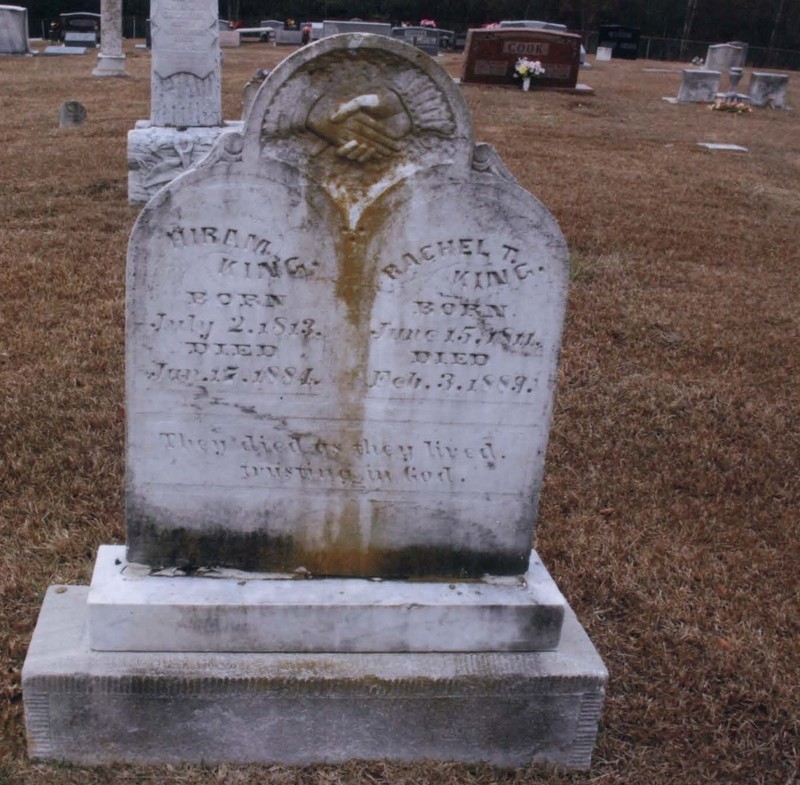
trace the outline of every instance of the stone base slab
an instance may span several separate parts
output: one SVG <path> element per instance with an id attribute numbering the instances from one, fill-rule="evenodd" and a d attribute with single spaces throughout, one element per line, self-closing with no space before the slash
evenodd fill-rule
<path id="1" fill-rule="evenodd" d="M 235 572 L 229 577 L 165 577 L 126 562 L 124 546 L 100 546 L 88 599 L 90 646 L 101 651 L 344 652 L 535 651 L 557 648 L 566 601 L 535 552 L 531 555 L 529 571 L 525 576 L 456 583 L 324 578 L 306 580 Z"/>
<path id="2" fill-rule="evenodd" d="M 96 67 L 92 72 L 92 76 L 97 77 L 128 77 L 125 67 L 125 55 L 110 55 L 101 53 L 98 56 Z"/>
<path id="3" fill-rule="evenodd" d="M 87 587 L 59 586 L 49 588 L 23 669 L 23 694 L 30 756 L 34 760 L 66 761 L 77 764 L 202 762 L 336 763 L 354 759 L 482 761 L 501 766 L 524 766 L 533 761 L 587 769 L 595 739 L 607 675 L 604 665 L 572 612 L 567 610 L 559 649 L 553 652 L 445 654 L 246 654 L 93 652 L 88 645 Z"/>
<path id="4" fill-rule="evenodd" d="M 140 205 L 146 203 L 160 189 L 205 157 L 221 134 L 229 130 L 242 130 L 242 121 L 226 122 L 223 126 L 183 128 L 155 126 L 149 121 L 139 120 L 134 129 L 128 132 L 127 156 L 128 160 L 128 200 L 131 205 Z"/>

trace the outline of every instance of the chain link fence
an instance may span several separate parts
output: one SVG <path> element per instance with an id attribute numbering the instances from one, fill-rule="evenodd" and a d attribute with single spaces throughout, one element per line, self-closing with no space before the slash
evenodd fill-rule
<path id="1" fill-rule="evenodd" d="M 645 36 L 641 36 L 639 42 L 638 57 L 644 59 L 690 63 L 695 58 L 705 59 L 708 47 L 721 42 L 697 41 Z M 788 70 L 800 70 L 800 52 L 792 50 L 772 49 L 748 46 L 746 66 L 753 68 L 772 68 Z M 599 33 L 592 31 L 585 35 L 585 46 L 588 52 L 594 54 L 598 45 Z"/>

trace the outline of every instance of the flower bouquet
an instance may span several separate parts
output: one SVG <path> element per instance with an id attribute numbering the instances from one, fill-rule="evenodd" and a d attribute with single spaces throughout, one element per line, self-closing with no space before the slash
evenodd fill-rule
<path id="1" fill-rule="evenodd" d="M 747 102 L 723 98 L 717 98 L 710 107 L 711 110 L 716 111 L 722 111 L 737 114 L 751 113 L 752 109 Z"/>
<path id="2" fill-rule="evenodd" d="M 514 72 L 514 78 L 518 78 L 522 80 L 522 90 L 529 91 L 531 79 L 537 77 L 544 75 L 546 70 L 542 65 L 540 61 L 533 61 L 526 58 L 521 58 L 516 61 Z"/>

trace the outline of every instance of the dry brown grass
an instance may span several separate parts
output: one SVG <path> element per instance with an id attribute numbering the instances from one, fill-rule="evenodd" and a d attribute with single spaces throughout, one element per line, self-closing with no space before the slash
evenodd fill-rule
<path id="1" fill-rule="evenodd" d="M 798 646 L 798 520 L 800 505 L 800 137 L 797 112 L 758 111 L 746 116 L 725 115 L 696 105 L 668 106 L 659 97 L 676 94 L 680 74 L 643 72 L 643 62 L 602 64 L 582 76 L 598 93 L 593 97 L 464 86 L 479 138 L 495 144 L 511 171 L 556 214 L 572 251 L 573 274 L 560 380 L 537 547 L 607 662 L 612 676 L 592 772 L 568 775 L 538 770 L 508 772 L 480 766 L 359 764 L 337 767 L 121 767 L 89 769 L 33 766 L 25 759 L 19 672 L 45 588 L 52 582 L 87 582 L 98 544 L 124 540 L 122 504 L 124 254 L 135 211 L 126 204 L 125 134 L 149 109 L 149 55 L 130 50 L 126 81 L 91 79 L 94 58 L 0 59 L 0 143 L 2 150 L 0 253 L 0 720 L 2 724 L 0 783 L 114 783 L 322 785 L 342 783 L 601 783 L 605 785 L 692 785 L 703 783 L 788 785 L 798 777 Z M 224 115 L 238 117 L 241 87 L 257 67 L 273 65 L 285 52 L 254 44 L 224 52 Z M 70 97 L 87 105 L 89 122 L 79 128 L 57 129 L 58 106 Z M 735 142 L 751 148 L 748 155 L 709 153 L 694 145 L 700 140 Z M 800 109 L 800 77 L 791 75 L 790 104 Z M 447 56 L 445 65 L 457 75 L 459 56 Z"/>

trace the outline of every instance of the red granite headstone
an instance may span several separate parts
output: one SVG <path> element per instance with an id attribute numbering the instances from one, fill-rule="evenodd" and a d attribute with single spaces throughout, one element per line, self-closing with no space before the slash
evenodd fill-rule
<path id="1" fill-rule="evenodd" d="M 486 29 L 469 30 L 462 65 L 461 81 L 494 84 L 519 84 L 519 80 L 514 79 L 514 67 L 518 59 L 539 60 L 546 70 L 544 75 L 533 80 L 536 86 L 572 88 L 576 87 L 580 60 L 581 37 L 577 34 L 521 28 Z"/>

